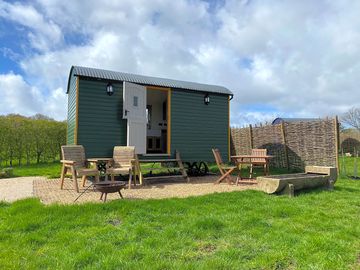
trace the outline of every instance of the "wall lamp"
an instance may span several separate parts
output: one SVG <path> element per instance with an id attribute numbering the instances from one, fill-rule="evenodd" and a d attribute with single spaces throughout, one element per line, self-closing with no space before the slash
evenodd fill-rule
<path id="1" fill-rule="evenodd" d="M 210 103 L 210 98 L 209 94 L 206 94 L 204 97 L 204 104 L 207 105 Z"/>
<path id="2" fill-rule="evenodd" d="M 109 96 L 113 95 L 114 92 L 113 87 L 111 83 L 108 83 L 106 87 L 106 91 Z"/>

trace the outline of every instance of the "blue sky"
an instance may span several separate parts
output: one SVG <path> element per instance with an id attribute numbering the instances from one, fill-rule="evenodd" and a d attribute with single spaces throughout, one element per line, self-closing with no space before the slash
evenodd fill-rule
<path id="1" fill-rule="evenodd" d="M 71 65 L 80 65 L 148 75 L 222 85 L 236 93 L 231 105 L 231 123 L 237 125 L 269 121 L 278 116 L 289 117 L 321 117 L 341 114 L 353 106 L 360 106 L 360 91 L 357 83 L 360 72 L 360 20 L 358 15 L 360 1 L 326 0 L 284 1 L 237 0 L 205 1 L 188 0 L 170 1 L 157 0 L 151 1 L 140 0 L 106 1 L 62 1 L 58 0 L 8 1 L 0 0 L 0 98 L 0 114 L 17 113 L 28 115 L 43 113 L 61 121 L 66 118 L 67 101 L 66 90 L 67 78 Z"/>

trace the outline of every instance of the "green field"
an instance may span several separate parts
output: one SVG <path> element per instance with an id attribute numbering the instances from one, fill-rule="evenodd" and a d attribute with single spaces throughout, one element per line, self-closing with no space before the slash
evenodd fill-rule
<path id="1" fill-rule="evenodd" d="M 149 200 L 120 200 L 102 204 L 90 204 L 66 206 L 53 205 L 45 206 L 35 199 L 27 199 L 10 204 L 0 203 L 0 269 L 188 269 L 360 269 L 360 182 L 342 177 L 336 184 L 334 191 L 315 190 L 299 193 L 296 197 L 291 199 L 285 196 L 271 196 L 255 191 L 224 193 L 181 199 Z M 348 170 L 352 172 L 353 160 L 347 157 L 346 161 Z"/>

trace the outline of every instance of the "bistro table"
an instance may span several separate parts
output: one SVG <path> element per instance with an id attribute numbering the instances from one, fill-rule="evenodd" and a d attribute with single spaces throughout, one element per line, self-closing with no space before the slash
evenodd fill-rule
<path id="1" fill-rule="evenodd" d="M 111 163 L 113 159 L 111 158 L 107 158 L 102 157 L 98 158 L 90 158 L 86 160 L 90 163 L 91 163 L 95 164 L 100 173 L 100 176 L 105 176 L 105 181 L 109 180 L 108 179 L 108 175 L 106 173 L 106 169 L 110 163 Z"/>
<path id="2" fill-rule="evenodd" d="M 241 180 L 242 179 L 241 174 L 241 169 L 243 164 L 254 165 L 264 165 L 264 169 L 265 175 L 269 175 L 269 160 L 275 156 L 269 155 L 237 155 L 235 156 L 231 156 L 231 158 L 235 163 L 238 168 L 239 173 L 237 177 Z M 252 178 L 252 171 L 250 174 L 250 178 Z"/>

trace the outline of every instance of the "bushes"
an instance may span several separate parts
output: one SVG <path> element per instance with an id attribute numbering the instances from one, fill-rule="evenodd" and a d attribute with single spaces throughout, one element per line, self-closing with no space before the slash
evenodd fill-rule
<path id="1" fill-rule="evenodd" d="M 13 168 L 5 168 L 1 171 L 0 172 L 0 178 L 9 178 L 14 176 L 13 172 Z"/>
<path id="2" fill-rule="evenodd" d="M 32 117 L 26 117 L 24 116 L 11 114 L 6 116 L 0 116 L 0 165 L 11 166 L 15 160 L 20 165 L 24 162 L 27 164 L 35 160 L 38 164 L 42 161 L 55 160 L 60 158 L 60 146 L 66 143 L 66 121 L 60 122 L 42 115 L 36 115 Z"/>

